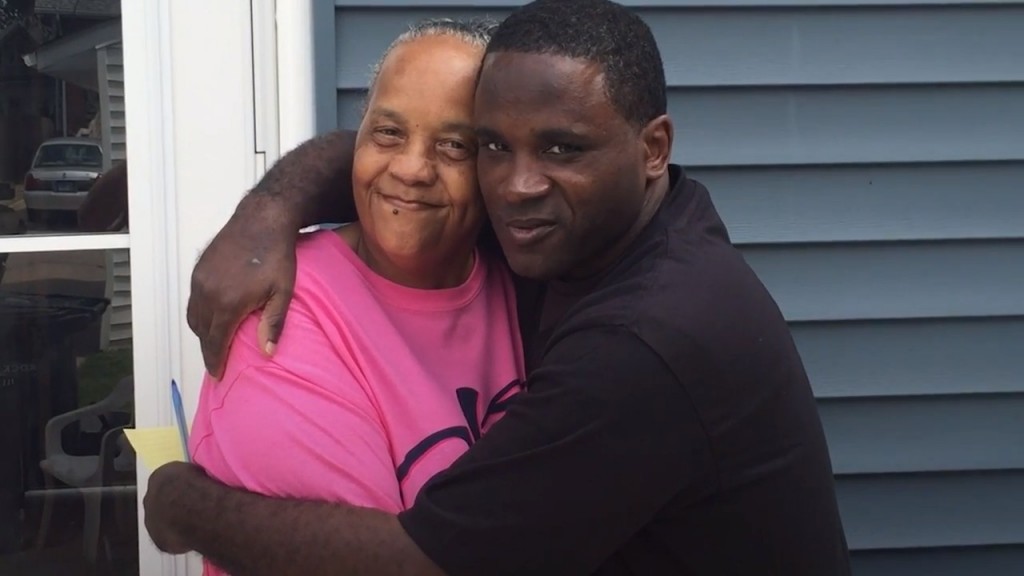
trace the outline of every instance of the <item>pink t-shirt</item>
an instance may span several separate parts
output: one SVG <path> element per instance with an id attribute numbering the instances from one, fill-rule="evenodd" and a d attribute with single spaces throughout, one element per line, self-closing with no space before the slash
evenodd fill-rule
<path id="1" fill-rule="evenodd" d="M 258 315 L 249 316 L 242 324 L 232 344 L 222 382 L 205 379 L 192 429 L 190 451 L 195 461 L 213 477 L 229 485 L 272 496 L 346 502 L 397 513 L 411 505 L 424 482 L 447 467 L 502 415 L 506 400 L 518 392 L 525 377 L 512 281 L 504 265 L 478 254 L 468 281 L 452 289 L 420 290 L 397 285 L 373 273 L 334 231 L 315 232 L 299 242 L 295 291 L 280 342 L 272 359 L 260 353 L 257 337 Z M 223 573 L 208 563 L 206 574 Z"/>

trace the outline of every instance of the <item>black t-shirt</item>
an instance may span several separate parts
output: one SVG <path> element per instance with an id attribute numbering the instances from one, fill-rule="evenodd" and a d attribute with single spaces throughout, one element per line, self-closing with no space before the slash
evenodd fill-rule
<path id="1" fill-rule="evenodd" d="M 510 406 L 505 416 L 459 460 L 424 486 L 413 507 L 399 516 L 402 526 L 423 551 L 451 576 L 490 575 L 728 575 L 844 576 L 850 573 L 847 547 L 838 512 L 829 457 L 811 389 L 789 331 L 774 301 L 732 244 L 705 188 L 672 166 L 672 188 L 655 217 L 618 264 L 595 285 L 574 297 L 572 287 L 548 286 L 563 295 L 564 314 L 534 342 L 539 355 L 526 390 Z"/>

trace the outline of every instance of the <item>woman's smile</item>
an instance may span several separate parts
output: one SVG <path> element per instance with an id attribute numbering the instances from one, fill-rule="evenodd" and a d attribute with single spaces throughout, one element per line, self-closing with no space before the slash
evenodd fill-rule
<path id="1" fill-rule="evenodd" d="M 421 198 L 414 194 L 409 194 L 387 193 L 376 191 L 376 196 L 383 202 L 392 208 L 404 211 L 422 212 L 427 211 L 432 211 L 444 208 L 443 204 Z"/>

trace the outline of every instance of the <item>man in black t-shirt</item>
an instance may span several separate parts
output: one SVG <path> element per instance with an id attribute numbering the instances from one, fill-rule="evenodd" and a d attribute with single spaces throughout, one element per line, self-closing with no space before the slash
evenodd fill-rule
<path id="1" fill-rule="evenodd" d="M 497 238 L 514 272 L 546 284 L 523 282 L 519 294 L 531 368 L 527 389 L 483 438 L 452 466 L 425 486 L 413 507 L 397 516 L 346 506 L 270 499 L 221 486 L 187 464 L 168 465 L 154 473 L 146 500 L 147 524 L 158 546 L 170 552 L 196 550 L 238 574 L 613 575 L 739 575 L 842 576 L 850 571 L 827 448 L 810 387 L 786 323 L 773 300 L 730 242 L 706 190 L 669 162 L 673 137 L 660 55 L 648 26 L 626 9 L 604 0 L 540 0 L 514 13 L 500 26 L 487 51 L 476 94 L 480 184 Z M 234 222 L 216 242 L 240 245 Z M 262 199 L 261 212 L 278 205 Z"/>

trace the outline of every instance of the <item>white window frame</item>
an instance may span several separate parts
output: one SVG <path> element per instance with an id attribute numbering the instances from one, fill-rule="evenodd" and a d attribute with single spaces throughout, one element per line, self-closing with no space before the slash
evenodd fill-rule
<path id="1" fill-rule="evenodd" d="M 178 284 L 176 269 L 169 264 L 176 261 L 175 243 L 166 241 L 176 227 L 173 197 L 174 181 L 173 110 L 170 99 L 171 74 L 170 23 L 167 0 L 122 3 L 122 36 L 125 77 L 126 140 L 130 151 L 129 198 L 130 243 L 136 427 L 167 425 L 172 422 L 169 395 L 158 393 L 162 388 L 155 383 L 168 383 L 172 375 L 180 372 L 179 336 L 176 332 L 181 321 L 172 305 Z M 186 574 L 185 562 L 159 552 L 145 532 L 142 503 L 149 472 L 138 466 L 139 574 Z"/>

